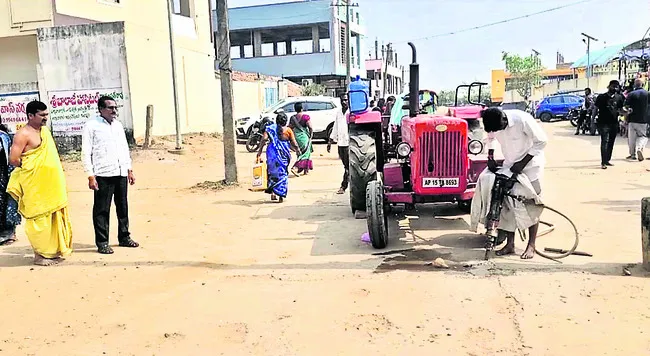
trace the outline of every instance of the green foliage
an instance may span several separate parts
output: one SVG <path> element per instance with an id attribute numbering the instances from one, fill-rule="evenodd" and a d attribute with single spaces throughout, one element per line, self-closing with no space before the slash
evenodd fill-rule
<path id="1" fill-rule="evenodd" d="M 521 97 L 526 99 L 531 96 L 533 86 L 541 84 L 541 73 L 543 69 L 539 57 L 535 56 L 527 56 L 523 57 L 516 54 L 510 54 L 506 52 L 502 52 L 502 60 L 504 61 L 506 71 L 510 73 L 511 77 L 506 81 L 506 90 L 516 90 Z"/>
<path id="2" fill-rule="evenodd" d="M 324 85 L 313 83 L 309 84 L 302 87 L 302 94 L 305 96 L 317 96 L 325 94 L 326 88 Z"/>

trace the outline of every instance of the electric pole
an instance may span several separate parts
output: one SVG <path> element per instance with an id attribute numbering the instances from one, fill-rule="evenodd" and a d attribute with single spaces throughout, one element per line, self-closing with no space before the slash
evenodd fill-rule
<path id="1" fill-rule="evenodd" d="M 175 117 L 176 139 L 176 145 L 175 150 L 179 152 L 182 148 L 182 140 L 180 124 L 180 116 L 178 94 L 177 90 L 176 75 L 176 61 L 175 54 L 174 35 L 173 30 L 172 19 L 173 7 L 172 0 L 167 0 L 167 8 L 168 22 L 169 36 L 170 50 L 171 56 L 172 78 L 172 84 L 174 104 Z"/>
<path id="2" fill-rule="evenodd" d="M 392 44 L 388 43 L 386 47 L 383 69 L 382 78 L 382 98 L 386 98 L 386 88 L 387 76 L 389 60 L 392 56 Z M 383 52 L 382 50 L 382 54 L 384 54 Z"/>
<path id="3" fill-rule="evenodd" d="M 217 57 L 220 75 L 222 111 L 223 129 L 224 160 L 225 168 L 225 183 L 236 183 L 238 179 L 237 174 L 233 111 L 233 94 L 232 71 L 230 51 L 231 47 L 230 43 L 229 34 L 228 9 L 227 0 L 216 0 L 217 26 L 217 46 L 218 50 Z"/>
<path id="4" fill-rule="evenodd" d="M 584 36 L 583 41 L 587 46 L 587 69 L 586 73 L 587 81 L 587 87 L 590 87 L 591 67 L 590 56 L 590 44 L 593 39 L 593 41 L 597 41 L 599 40 L 595 38 L 584 33 L 581 33 L 582 36 Z"/>
<path id="5" fill-rule="evenodd" d="M 345 91 L 347 92 L 351 79 L 351 50 L 350 41 L 351 35 L 350 31 L 351 23 L 350 11 L 350 7 L 358 7 L 359 5 L 355 3 L 353 4 L 350 3 L 351 0 L 341 0 L 345 3 L 340 3 L 334 4 L 331 6 L 340 7 L 344 7 L 346 12 L 345 45 L 346 78 L 345 83 Z"/>

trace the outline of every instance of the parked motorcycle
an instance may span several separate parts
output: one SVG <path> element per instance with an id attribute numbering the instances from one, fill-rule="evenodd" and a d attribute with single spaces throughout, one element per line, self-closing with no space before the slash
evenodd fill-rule
<path id="1" fill-rule="evenodd" d="M 567 119 L 569 119 L 571 124 L 573 127 L 577 127 L 579 118 L 580 118 L 580 109 L 574 108 L 575 109 L 571 109 L 567 115 Z"/>
<path id="2" fill-rule="evenodd" d="M 266 117 L 261 120 L 256 121 L 253 125 L 251 129 L 251 133 L 246 143 L 246 148 L 248 152 L 255 152 L 259 149 L 264 131 L 265 133 L 266 126 L 273 123 L 273 121 Z"/>
<path id="3" fill-rule="evenodd" d="M 597 127 L 596 123 L 597 119 L 597 115 L 592 121 L 592 113 L 588 112 L 580 128 L 577 130 L 583 134 L 588 133 L 593 136 L 597 134 Z M 567 116 L 573 126 L 577 128 L 579 118 L 580 118 L 582 108 L 577 108 L 570 110 Z"/>

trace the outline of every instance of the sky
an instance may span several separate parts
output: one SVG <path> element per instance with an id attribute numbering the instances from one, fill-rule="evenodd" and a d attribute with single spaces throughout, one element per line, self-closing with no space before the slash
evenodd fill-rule
<path id="1" fill-rule="evenodd" d="M 407 66 L 410 61 L 410 50 L 406 42 L 411 41 L 417 46 L 420 69 L 420 86 L 437 90 L 452 89 L 459 84 L 478 80 L 490 83 L 491 70 L 504 68 L 501 59 L 503 51 L 524 55 L 530 55 L 533 49 L 541 53 L 543 65 L 547 68 L 555 68 L 556 52 L 560 52 L 568 62 L 575 61 L 586 53 L 586 46 L 582 41 L 582 32 L 597 38 L 599 42 L 592 42 L 592 51 L 606 46 L 640 40 L 650 25 L 650 0 L 584 0 L 579 4 L 553 11 L 483 28 L 458 33 L 459 31 L 579 2 L 581 0 L 354 0 L 359 6 L 367 31 L 365 41 L 366 53 L 374 47 L 374 40 L 385 43 L 391 42 L 397 51 L 400 64 Z M 285 0 L 228 0 L 228 7 L 237 7 L 271 3 L 289 2 Z M 451 32 L 457 32 L 452 35 L 443 35 Z"/>

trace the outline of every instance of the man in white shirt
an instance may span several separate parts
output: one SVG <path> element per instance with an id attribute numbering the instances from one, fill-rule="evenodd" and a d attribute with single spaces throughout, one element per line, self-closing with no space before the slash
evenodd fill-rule
<path id="1" fill-rule="evenodd" d="M 338 154 L 344 166 L 344 174 L 340 189 L 337 192 L 337 194 L 344 194 L 349 184 L 349 137 L 347 119 L 346 115 L 348 108 L 347 98 L 344 94 L 341 98 L 341 110 L 337 111 L 337 115 L 334 123 L 327 147 L 327 152 L 331 152 L 331 144 L 336 142 L 338 147 Z"/>
<path id="2" fill-rule="evenodd" d="M 499 169 L 494 158 L 494 145 L 496 140 L 499 144 L 504 157 L 503 168 L 509 169 L 513 174 L 525 174 L 538 195 L 542 192 L 541 183 L 545 162 L 544 149 L 548 140 L 544 131 L 531 115 L 521 110 L 502 110 L 498 108 L 488 108 L 481 113 L 484 127 L 488 135 L 488 169 L 494 173 Z M 529 228 L 529 239 L 527 248 L 521 256 L 522 260 L 534 258 L 535 242 L 539 225 L 538 223 Z M 500 237 L 506 236 L 507 240 L 506 246 L 496 253 L 498 255 L 515 254 L 514 242 L 515 232 L 499 230 Z"/>
<path id="3" fill-rule="evenodd" d="M 127 190 L 129 184 L 134 185 L 135 179 L 132 169 L 129 148 L 123 126 L 117 119 L 117 103 L 110 97 L 104 96 L 98 99 L 99 115 L 87 121 L 82 135 L 82 152 L 84 168 L 88 176 L 89 188 L 94 191 L 93 222 L 95 233 L 95 241 L 100 254 L 113 254 L 113 250 L 109 245 L 109 225 L 111 201 L 115 196 L 116 211 L 118 220 L 118 236 L 119 246 L 135 248 L 140 246 L 130 237 L 129 226 Z"/>

